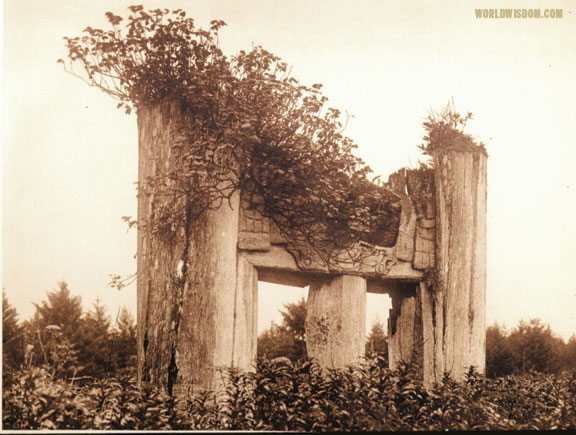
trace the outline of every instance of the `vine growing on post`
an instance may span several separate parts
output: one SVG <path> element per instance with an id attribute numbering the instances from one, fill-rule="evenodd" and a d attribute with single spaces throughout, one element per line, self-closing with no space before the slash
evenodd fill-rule
<path id="1" fill-rule="evenodd" d="M 400 212 L 399 196 L 383 186 L 369 180 L 370 168 L 352 153 L 357 146 L 344 134 L 340 111 L 326 107 L 327 99 L 321 92 L 321 85 L 304 86 L 290 75 L 287 65 L 273 54 L 258 46 L 228 58 L 219 48 L 218 35 L 225 22 L 214 20 L 208 30 L 199 29 L 183 10 L 160 9 L 145 11 L 142 6 L 131 6 L 127 20 L 110 12 L 106 14 L 112 28 L 108 31 L 87 27 L 79 37 L 67 38 L 68 60 L 62 61 L 66 70 L 118 100 L 118 107 L 128 112 L 171 100 L 180 103 L 188 118 L 171 147 L 178 150 L 176 163 L 168 172 L 147 180 L 139 189 L 170 199 L 152 222 L 138 222 L 139 227 L 169 239 L 179 233 L 179 228 L 208 210 L 220 207 L 239 189 L 250 192 L 250 205 L 274 222 L 293 248 L 308 245 L 328 267 L 335 261 L 335 253 L 352 248 L 357 242 L 369 240 L 370 234 L 383 228 L 397 226 Z"/>

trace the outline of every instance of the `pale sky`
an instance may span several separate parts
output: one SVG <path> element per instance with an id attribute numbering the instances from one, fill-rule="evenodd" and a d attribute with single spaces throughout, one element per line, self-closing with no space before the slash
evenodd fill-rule
<path id="1" fill-rule="evenodd" d="M 182 8 L 204 28 L 213 19 L 223 19 L 229 25 L 220 32 L 221 47 L 230 55 L 256 44 L 270 50 L 292 66 L 293 75 L 306 84 L 321 83 L 331 106 L 353 115 L 346 132 L 360 146 L 356 153 L 384 178 L 404 165 L 417 165 L 423 131 L 421 124 L 429 109 L 441 109 L 453 96 L 458 110 L 475 114 L 467 130 L 486 143 L 488 151 L 488 230 L 487 325 L 497 321 L 512 329 L 520 319 L 540 318 L 565 340 L 576 331 L 576 108 L 576 7 L 572 1 L 503 1 L 301 0 L 173 0 L 144 2 L 144 8 Z M 67 281 L 72 292 L 81 296 L 86 308 L 99 296 L 114 317 L 120 304 L 136 311 L 136 285 L 119 292 L 107 286 L 109 275 L 135 273 L 136 235 L 120 218 L 136 215 L 137 143 L 136 117 L 115 109 L 115 101 L 64 72 L 56 60 L 66 55 L 63 36 L 77 37 L 86 26 L 106 27 L 105 11 L 127 16 L 127 6 L 139 3 L 122 0 L 4 0 L 2 159 L 2 285 L 23 319 L 33 314 L 34 308 L 61 279 Z M 563 8 L 563 19 L 476 19 L 474 9 L 479 8 Z M 267 328 L 283 303 L 298 300 L 305 292 L 261 283 L 261 325 Z M 388 304 L 371 298 L 368 304 L 368 324 L 377 318 L 385 322 Z"/>

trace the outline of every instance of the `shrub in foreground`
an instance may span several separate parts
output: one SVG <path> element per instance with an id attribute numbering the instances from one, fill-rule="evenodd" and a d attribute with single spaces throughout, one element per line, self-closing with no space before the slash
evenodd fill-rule
<path id="1" fill-rule="evenodd" d="M 139 385 L 131 378 L 110 378 L 79 385 L 54 378 L 46 368 L 31 368 L 21 371 L 15 383 L 3 393 L 3 425 L 5 429 L 93 429 L 220 430 L 365 431 L 428 430 L 562 429 L 576 429 L 576 374 L 562 376 L 536 375 L 487 379 L 470 370 L 464 383 L 455 383 L 448 376 L 430 391 L 425 391 L 412 368 L 405 365 L 394 371 L 389 370 L 383 357 L 372 357 L 361 365 L 341 370 L 322 370 L 312 362 L 295 363 L 260 360 L 255 373 L 244 373 L 232 370 L 225 372 L 225 388 L 217 395 L 207 392 L 190 399 L 178 401 L 150 386 Z"/>

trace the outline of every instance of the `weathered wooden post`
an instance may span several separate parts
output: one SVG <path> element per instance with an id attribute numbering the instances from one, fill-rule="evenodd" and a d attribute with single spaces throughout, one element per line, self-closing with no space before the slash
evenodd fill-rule
<path id="1" fill-rule="evenodd" d="M 424 331 L 433 331 L 433 335 L 425 334 L 424 341 L 433 347 L 427 350 L 432 356 L 433 366 L 424 368 L 434 375 L 434 379 L 439 381 L 443 372 L 449 372 L 456 379 L 462 379 L 468 367 L 473 366 L 482 374 L 485 370 L 485 319 L 486 267 L 486 221 L 487 177 L 486 165 L 487 155 L 483 147 L 453 146 L 436 149 L 433 155 L 435 172 L 434 176 L 436 195 L 436 285 L 431 292 L 429 287 L 421 286 L 421 295 L 429 325 L 424 325 Z"/>
<path id="2" fill-rule="evenodd" d="M 342 368 L 359 362 L 364 354 L 366 314 L 366 280 L 361 277 L 346 275 L 335 276 L 320 283 L 310 284 L 307 306 L 306 333 L 306 341 L 308 357 L 316 360 L 321 367 L 332 368 Z"/>
<path id="3" fill-rule="evenodd" d="M 176 209 L 178 205 L 185 206 L 186 198 L 174 200 L 174 196 L 159 193 L 146 187 L 151 177 L 163 178 L 174 169 L 181 122 L 187 121 L 187 114 L 180 103 L 175 101 L 140 109 L 138 113 L 139 146 L 138 247 L 138 376 L 140 380 L 156 384 L 177 395 L 185 395 L 192 391 L 213 388 L 218 385 L 218 368 L 231 366 L 233 361 L 236 288 L 239 193 L 233 195 L 229 204 L 225 202 L 217 210 L 207 211 L 197 219 L 186 219 L 173 227 L 174 235 L 158 234 L 154 226 L 160 210 L 164 207 Z"/>

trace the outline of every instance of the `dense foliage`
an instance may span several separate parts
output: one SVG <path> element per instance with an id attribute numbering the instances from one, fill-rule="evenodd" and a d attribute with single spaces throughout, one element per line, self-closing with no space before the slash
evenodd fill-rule
<path id="1" fill-rule="evenodd" d="M 16 383 L 4 391 L 3 419 L 4 429 L 103 429 L 250 430 L 337 431 L 364 430 L 370 431 L 413 430 L 576 429 L 576 374 L 561 376 L 544 375 L 512 376 L 492 380 L 481 377 L 471 370 L 464 383 L 456 383 L 448 378 L 431 390 L 424 390 L 409 366 L 390 372 L 384 359 L 376 357 L 355 368 L 322 372 L 313 362 L 296 364 L 261 360 L 255 373 L 228 372 L 225 388 L 217 399 L 208 392 L 185 401 L 178 401 L 148 386 L 138 386 L 128 378 L 97 380 L 84 386 L 56 379 L 45 369 L 33 368 L 20 372 Z"/>
<path id="2" fill-rule="evenodd" d="M 128 111 L 158 104 L 168 100 L 179 102 L 188 117 L 172 146 L 178 149 L 176 161 L 170 171 L 147 181 L 140 189 L 165 198 L 167 204 L 152 222 L 138 222 L 139 227 L 146 228 L 168 237 L 207 210 L 219 207 L 238 189 L 251 192 L 250 200 L 254 209 L 271 218 L 297 251 L 304 244 L 312 247 L 313 255 L 330 266 L 339 254 L 354 259 L 368 253 L 361 249 L 350 249 L 360 240 L 366 241 L 371 233 L 382 228 L 397 227 L 399 220 L 399 198 L 388 189 L 369 180 L 370 168 L 352 154 L 355 144 L 342 133 L 344 126 L 338 109 L 326 108 L 327 98 L 320 93 L 321 85 L 304 86 L 291 76 L 287 65 L 260 45 L 229 58 L 218 48 L 218 34 L 225 22 L 213 20 L 209 30 L 200 29 L 182 10 L 145 10 L 140 6 L 131 6 L 126 25 L 122 27 L 123 18 L 110 12 L 106 15 L 113 28 L 108 31 L 87 27 L 82 37 L 66 38 L 69 56 L 65 69 L 119 100 L 119 105 Z"/>

